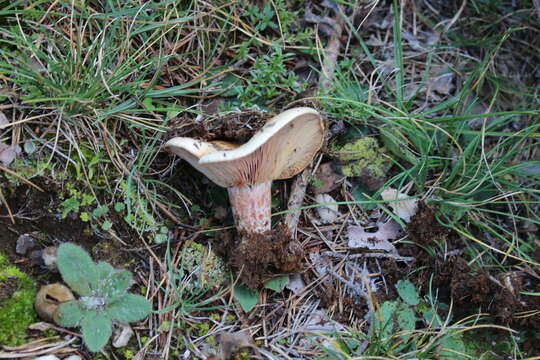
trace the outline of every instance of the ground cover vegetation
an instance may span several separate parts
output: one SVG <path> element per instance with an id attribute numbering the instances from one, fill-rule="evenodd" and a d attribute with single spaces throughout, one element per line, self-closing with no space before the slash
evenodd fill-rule
<path id="1" fill-rule="evenodd" d="M 122 1 L 108 0 L 74 1 L 17 0 L 0 3 L 0 310 L 0 318 L 0 359 L 48 354 L 63 358 L 75 354 L 88 359 L 538 359 L 540 339 L 540 145 L 540 5 L 537 0 L 401 1 Z M 288 226 L 289 236 L 274 239 L 275 245 L 293 239 L 301 246 L 301 255 L 289 272 L 262 273 L 256 286 L 242 278 L 243 261 L 234 250 L 236 234 L 226 191 L 162 148 L 165 141 L 177 135 L 244 143 L 271 116 L 298 105 L 316 108 L 326 120 L 326 141 L 310 167 L 293 179 L 272 184 L 273 227 Z M 118 280 L 122 288 L 145 297 L 153 306 L 150 315 L 131 326 L 107 319 L 108 345 L 86 348 L 77 330 L 49 322 L 38 322 L 27 301 L 43 284 L 63 281 L 55 265 L 56 248 L 63 243 L 75 243 L 88 251 L 87 263 L 104 264 L 115 274 L 134 274 Z M 9 334 L 14 321 L 23 328 Z"/>

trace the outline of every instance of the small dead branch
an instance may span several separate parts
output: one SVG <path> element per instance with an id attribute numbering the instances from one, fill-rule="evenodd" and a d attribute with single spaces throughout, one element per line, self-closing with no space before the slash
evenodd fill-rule
<path id="1" fill-rule="evenodd" d="M 309 8 L 306 11 L 307 20 L 318 23 L 322 22 L 326 24 L 331 25 L 333 30 L 325 50 L 325 57 L 321 69 L 322 76 L 319 84 L 319 88 L 324 94 L 329 90 L 335 69 L 338 55 L 341 44 L 340 39 L 343 28 L 343 9 L 341 5 L 336 5 L 333 9 L 337 12 L 336 19 L 324 18 L 314 15 Z M 305 195 L 311 169 L 307 168 L 296 178 L 293 184 L 288 204 L 288 209 L 297 209 L 302 205 Z M 296 210 L 286 215 L 285 223 L 291 234 L 295 234 L 300 215 L 300 210 Z"/>
<path id="2" fill-rule="evenodd" d="M 326 252 L 321 253 L 326 256 L 329 256 L 340 259 L 346 258 L 350 259 L 365 258 L 389 258 L 393 259 L 397 261 L 410 262 L 417 260 L 413 257 L 406 257 L 391 253 L 368 253 L 352 254 L 346 255 L 348 254 L 342 254 L 329 251 L 324 251 Z"/>
<path id="3" fill-rule="evenodd" d="M 44 345 L 40 343 L 44 341 L 44 339 L 37 340 L 37 341 L 26 344 L 21 347 L 7 349 L 18 349 L 18 352 L 4 352 L 0 353 L 0 359 L 32 358 L 42 355 L 61 352 L 60 351 L 65 348 L 72 343 L 78 339 L 75 337 L 65 342 L 59 342 L 53 343 L 48 345 L 48 348 L 41 350 Z"/>

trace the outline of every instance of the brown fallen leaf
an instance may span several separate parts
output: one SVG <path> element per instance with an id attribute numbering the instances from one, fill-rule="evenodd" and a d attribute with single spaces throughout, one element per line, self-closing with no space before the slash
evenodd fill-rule
<path id="1" fill-rule="evenodd" d="M 241 331 L 233 333 L 222 333 L 217 335 L 216 338 L 220 347 L 219 354 L 208 357 L 207 359 L 218 360 L 226 360 L 231 359 L 233 354 L 244 348 L 251 348 L 255 353 L 252 358 L 263 359 L 259 351 L 253 340 L 247 331 Z"/>
<path id="2" fill-rule="evenodd" d="M 314 180 L 312 183 L 312 191 L 316 194 L 321 194 L 328 193 L 337 188 L 341 185 L 342 180 L 345 179 L 345 176 L 338 173 L 335 169 L 335 165 L 330 162 L 326 162 L 328 163 L 321 164 L 313 176 Z"/>
<path id="3" fill-rule="evenodd" d="M 377 223 L 378 229 L 376 232 L 366 232 L 363 226 L 349 226 L 348 231 L 348 246 L 352 248 L 364 248 L 372 250 L 381 250 L 396 253 L 397 251 L 393 244 L 389 240 L 395 239 L 400 236 L 401 229 L 400 225 L 394 221 L 391 220 L 385 223 L 381 222 Z"/>
<path id="4" fill-rule="evenodd" d="M 392 188 L 386 188 L 381 194 L 382 199 L 385 201 L 392 201 L 388 205 L 393 209 L 395 214 L 408 223 L 411 219 L 416 213 L 418 208 L 418 199 L 407 199 L 409 196 L 403 193 L 400 193 L 396 190 Z M 398 200 L 403 199 L 405 200 Z"/>

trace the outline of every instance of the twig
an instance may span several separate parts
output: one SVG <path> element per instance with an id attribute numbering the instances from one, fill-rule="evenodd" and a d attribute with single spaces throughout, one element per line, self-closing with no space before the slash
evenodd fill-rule
<path id="1" fill-rule="evenodd" d="M 3 203 L 7 209 L 8 215 L 12 223 L 15 224 L 15 220 L 13 214 L 9 205 L 3 194 L 3 193 L 0 188 L 0 203 Z"/>
<path id="2" fill-rule="evenodd" d="M 350 254 L 346 255 L 328 251 L 321 253 L 326 256 L 331 256 L 337 258 L 346 258 L 350 259 L 363 258 L 391 258 L 397 261 L 402 261 L 406 262 L 413 261 L 416 259 L 413 257 L 406 257 L 390 253 L 370 253 Z"/>
<path id="3" fill-rule="evenodd" d="M 331 84 L 338 57 L 341 44 L 341 37 L 344 22 L 342 17 L 343 11 L 342 5 L 338 4 L 336 10 L 336 17 L 332 35 L 328 41 L 325 51 L 324 61 L 322 65 L 322 78 L 319 87 L 323 93 L 327 93 L 330 89 Z"/>
<path id="4" fill-rule="evenodd" d="M 60 349 L 72 343 L 76 340 L 77 340 L 77 336 L 67 341 L 62 343 L 58 345 L 45 350 L 40 351 L 36 352 L 30 352 L 15 354 L 17 353 L 0 353 L 0 359 L 5 359 L 24 358 L 33 357 L 50 353 Z"/>
<path id="5" fill-rule="evenodd" d="M 44 192 L 44 190 L 30 181 L 21 176 L 20 175 L 1 165 L 0 166 L 0 170 L 4 171 L 9 174 L 17 178 L 27 184 L 33 187 L 39 191 L 42 192 Z"/>
<path id="6" fill-rule="evenodd" d="M 305 196 L 309 178 L 311 168 L 306 168 L 301 174 L 296 177 L 292 186 L 291 193 L 288 203 L 288 209 L 297 209 L 301 207 Z M 286 214 L 285 220 L 285 224 L 290 232 L 294 236 L 299 220 L 301 210 L 296 210 Z"/>
<path id="7" fill-rule="evenodd" d="M 322 75 L 319 84 L 319 89 L 324 93 L 328 92 L 335 69 L 341 43 L 340 39 L 343 28 L 343 11 L 341 5 L 337 5 L 336 13 L 336 19 L 329 22 L 333 25 L 333 32 L 329 40 L 325 50 L 325 57 L 323 62 L 321 71 Z M 307 168 L 295 179 L 291 190 L 291 194 L 288 203 L 288 209 L 294 209 L 301 207 L 305 196 L 311 169 Z M 296 210 L 287 214 L 285 220 L 285 224 L 294 237 L 299 220 L 301 210 Z"/>

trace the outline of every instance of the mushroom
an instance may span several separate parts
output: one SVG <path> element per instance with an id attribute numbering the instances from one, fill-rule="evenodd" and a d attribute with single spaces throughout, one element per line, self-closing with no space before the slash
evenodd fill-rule
<path id="1" fill-rule="evenodd" d="M 191 138 L 183 137 L 171 138 L 164 147 L 184 159 L 218 185 L 227 188 L 234 218 L 240 234 L 263 234 L 271 230 L 271 184 L 273 180 L 289 178 L 297 174 L 310 164 L 315 154 L 320 148 L 324 139 L 324 123 L 319 113 L 312 108 L 300 107 L 287 110 L 269 120 L 249 141 L 242 145 L 221 141 L 213 141 L 207 142 Z"/>
<path id="2" fill-rule="evenodd" d="M 52 284 L 42 286 L 36 295 L 35 304 L 35 308 L 39 316 L 45 321 L 52 322 L 54 318 L 54 315 L 61 304 L 68 301 L 74 300 L 75 298 L 73 294 L 69 288 L 59 283 L 54 283 Z"/>

